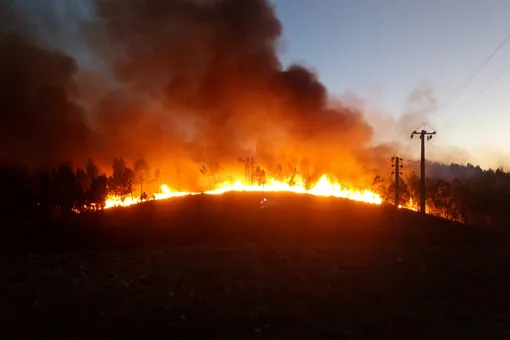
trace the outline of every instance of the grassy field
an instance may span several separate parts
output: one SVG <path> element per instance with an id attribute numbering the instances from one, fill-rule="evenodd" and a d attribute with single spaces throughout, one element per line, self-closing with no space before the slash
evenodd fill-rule
<path id="1" fill-rule="evenodd" d="M 2 276 L 1 333 L 22 338 L 120 338 L 145 336 L 170 338 L 371 339 L 487 338 L 494 339 L 510 339 L 510 255 L 505 237 L 431 218 L 423 220 L 413 213 L 401 213 L 397 218 L 392 210 L 342 201 L 309 197 L 279 196 L 272 197 L 278 204 L 266 210 L 259 208 L 260 196 L 247 194 L 216 197 L 198 197 L 151 203 L 131 208 L 108 211 L 101 215 L 82 216 L 61 226 L 64 231 L 55 234 L 54 246 L 61 245 L 58 252 L 21 253 L 3 256 L 0 265 Z"/>

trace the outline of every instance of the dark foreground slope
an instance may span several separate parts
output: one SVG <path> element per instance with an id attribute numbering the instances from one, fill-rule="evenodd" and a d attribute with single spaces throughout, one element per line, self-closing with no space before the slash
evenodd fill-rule
<path id="1" fill-rule="evenodd" d="M 502 339 L 510 337 L 510 274 L 510 258 L 503 235 L 471 229 L 434 219 L 423 221 L 415 214 L 401 213 L 397 228 L 392 210 L 333 200 L 308 197 L 275 197 L 279 204 L 268 209 L 259 209 L 259 195 L 229 195 L 220 197 L 198 197 L 147 204 L 130 209 L 114 210 L 80 219 L 65 227 L 54 244 L 65 242 L 74 252 L 5 255 L 0 262 L 2 297 L 0 335 L 14 335 L 20 338 L 114 338 L 138 337 L 184 338 L 381 339 L 478 338 Z"/>
<path id="2" fill-rule="evenodd" d="M 391 207 L 375 206 L 341 199 L 289 194 L 273 194 L 266 197 L 270 203 L 265 209 L 260 209 L 261 193 L 234 193 L 220 196 L 200 195 L 146 203 L 126 208 L 117 208 L 100 213 L 84 214 L 70 218 L 50 228 L 42 228 L 34 235 L 26 236 L 30 242 L 22 242 L 36 248 L 65 251 L 77 249 L 135 247 L 173 245 L 218 245 L 251 243 L 260 245 L 281 244 L 349 244 L 379 244 L 396 243 L 438 245 L 465 245 L 470 244 L 483 245 L 508 244 L 506 235 L 482 228 L 472 227 L 430 216 L 423 218 L 418 214 L 410 211 L 396 211 Z"/>

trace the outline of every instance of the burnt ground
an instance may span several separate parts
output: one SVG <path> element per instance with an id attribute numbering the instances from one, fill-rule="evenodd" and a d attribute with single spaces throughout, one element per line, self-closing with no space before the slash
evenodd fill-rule
<path id="1" fill-rule="evenodd" d="M 510 338 L 510 254 L 505 235 L 402 212 L 396 219 L 392 210 L 347 202 L 312 198 L 282 198 L 278 205 L 264 211 L 257 208 L 258 197 L 238 196 L 187 198 L 170 202 L 156 202 L 132 208 L 109 211 L 101 215 L 81 216 L 65 223 L 53 235 L 53 247 L 1 256 L 0 290 L 2 295 L 0 334 L 26 338 L 137 338 L 143 337 L 188 338 L 353 339 Z"/>

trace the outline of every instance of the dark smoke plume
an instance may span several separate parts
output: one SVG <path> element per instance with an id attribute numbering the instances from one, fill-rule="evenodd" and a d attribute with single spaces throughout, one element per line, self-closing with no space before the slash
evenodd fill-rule
<path id="1" fill-rule="evenodd" d="M 89 130 L 84 119 L 84 111 L 76 102 L 78 91 L 73 79 L 78 70 L 78 65 L 72 57 L 43 45 L 36 41 L 31 34 L 29 24 L 24 16 L 14 6 L 15 2 L 3 0 L 0 3 L 0 63 L 0 144 L 0 161 L 5 162 L 15 162 L 35 166 L 53 166 L 63 161 L 78 159 L 77 155 L 88 154 Z"/>
<path id="2" fill-rule="evenodd" d="M 229 173 L 241 174 L 245 169 L 239 160 L 250 156 L 271 175 L 280 170 L 292 173 L 297 168 L 313 178 L 325 172 L 353 182 L 372 175 L 371 171 L 387 150 L 371 147 L 373 131 L 361 111 L 331 101 L 328 92 L 315 73 L 300 64 L 283 68 L 276 53 L 283 28 L 268 0 L 92 0 L 93 14 L 69 30 L 75 33 L 77 25 L 82 28 L 80 39 L 87 41 L 92 56 L 87 60 L 99 60 L 100 64 L 95 70 L 80 68 L 73 58 L 53 47 L 76 48 L 77 42 L 70 42 L 52 11 L 40 6 L 45 15 L 37 19 L 38 26 L 48 32 L 59 31 L 57 42 L 49 46 L 51 34 L 36 32 L 23 12 L 10 1 L 0 0 L 0 26 L 0 97 L 2 101 L 1 160 L 22 162 L 37 166 L 50 165 L 63 161 L 85 162 L 90 156 L 105 170 L 111 169 L 112 159 L 125 159 L 130 166 L 140 159 L 153 167 L 147 174 L 161 168 L 161 178 L 171 186 L 189 187 L 203 184 L 198 169 L 204 167 L 210 174 Z"/>
<path id="3" fill-rule="evenodd" d="M 276 167 L 278 163 L 299 165 L 304 162 L 315 172 L 329 171 L 343 177 L 360 176 L 365 169 L 359 160 L 371 160 L 370 144 L 373 130 L 365 121 L 361 112 L 338 105 L 330 106 L 327 90 L 314 73 L 302 66 L 296 64 L 284 70 L 279 62 L 276 51 L 282 31 L 281 25 L 268 1 L 254 0 L 193 1 L 189 0 L 118 1 L 106 0 L 95 0 L 94 5 L 100 25 L 88 30 L 95 51 L 105 60 L 109 60 L 112 72 L 121 86 L 121 96 L 137 102 L 130 104 L 129 112 L 116 115 L 109 110 L 98 115 L 106 135 L 122 136 L 119 126 L 136 127 L 147 119 L 162 119 L 156 126 L 168 125 L 165 133 L 159 131 L 145 144 L 167 145 L 166 153 L 182 156 L 198 164 L 205 163 L 212 168 L 224 169 L 236 165 L 238 157 L 251 153 L 256 160 L 268 168 Z M 186 146 L 163 142 L 164 138 L 186 140 Z M 116 105 L 108 95 L 100 107 Z M 147 107 L 155 103 L 163 105 L 155 112 Z M 136 139 L 131 141 L 132 148 L 136 149 Z"/>

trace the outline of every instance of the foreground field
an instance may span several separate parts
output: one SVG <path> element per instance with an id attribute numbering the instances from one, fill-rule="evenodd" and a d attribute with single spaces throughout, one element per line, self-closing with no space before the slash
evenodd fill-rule
<path id="1" fill-rule="evenodd" d="M 435 219 L 422 219 L 417 214 L 402 212 L 395 216 L 394 210 L 336 200 L 289 196 L 272 197 L 276 204 L 268 209 L 259 209 L 260 196 L 246 194 L 178 199 L 166 202 L 158 202 L 71 219 L 32 239 L 33 244 L 50 245 L 33 254 L 20 253 L 2 256 L 0 264 L 2 301 L 0 305 L 1 334 L 22 338 L 119 338 L 134 337 L 189 338 L 358 339 L 503 338 L 510 338 L 510 258 L 505 234 L 499 234 Z"/>
<path id="2" fill-rule="evenodd" d="M 505 251 L 444 247 L 431 248 L 287 247 L 279 249 L 246 246 L 221 248 L 191 247 L 165 248 L 127 252 L 93 252 L 58 255 L 20 256 L 12 257 L 2 263 L 2 303 L 0 307 L 2 334 L 16 335 L 20 338 L 104 338 L 165 336 L 171 338 L 279 338 L 310 339 L 314 338 L 383 339 L 478 338 L 501 339 L 510 337 L 510 278 L 508 270 L 510 259 Z"/>

